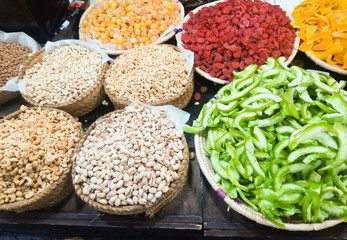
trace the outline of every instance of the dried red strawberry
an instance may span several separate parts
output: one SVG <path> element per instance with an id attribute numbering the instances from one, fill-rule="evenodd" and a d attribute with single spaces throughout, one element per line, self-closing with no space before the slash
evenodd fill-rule
<path id="1" fill-rule="evenodd" d="M 200 89 L 201 93 L 203 93 L 203 94 L 207 92 L 208 88 L 206 86 L 202 86 Z"/>
<path id="2" fill-rule="evenodd" d="M 201 100 L 201 95 L 200 94 L 196 92 L 194 95 L 194 100 L 197 101 Z"/>
<path id="3" fill-rule="evenodd" d="M 195 53 L 194 60 L 195 65 L 212 76 L 231 81 L 233 77 L 231 72 L 242 70 L 252 63 L 260 65 L 269 57 L 277 58 L 281 56 L 289 57 L 292 51 L 294 42 L 296 35 L 294 28 L 290 25 L 290 20 L 279 6 L 256 0 L 229 0 L 212 6 L 203 8 L 195 14 L 191 12 L 189 13 L 190 19 L 183 26 L 184 32 L 181 39 L 185 48 L 191 50 Z"/>

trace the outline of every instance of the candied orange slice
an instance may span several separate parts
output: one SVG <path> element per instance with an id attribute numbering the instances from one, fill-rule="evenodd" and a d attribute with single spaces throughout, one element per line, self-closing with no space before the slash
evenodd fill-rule
<path id="1" fill-rule="evenodd" d="M 338 67 L 332 59 L 332 56 L 331 55 L 327 57 L 326 62 L 330 65 L 335 66 L 333 67 Z"/>
<path id="2" fill-rule="evenodd" d="M 310 51 L 312 55 L 321 60 L 324 61 L 333 66 L 343 69 L 347 69 L 347 0 L 306 0 L 296 7 L 292 14 L 295 21 L 291 24 L 295 27 L 299 29 L 298 36 L 302 41 L 302 43 L 299 48 L 302 51 Z"/>
<path id="3" fill-rule="evenodd" d="M 342 15 L 344 16 L 341 16 L 337 22 L 337 26 L 336 26 L 338 31 L 340 32 L 344 32 L 347 31 L 347 15 Z"/>
<path id="4" fill-rule="evenodd" d="M 307 41 L 308 43 L 306 44 L 310 44 L 313 43 L 318 40 L 321 39 L 330 39 L 331 37 L 331 32 L 326 31 L 324 32 L 320 32 L 315 34 L 309 38 L 307 36 Z"/>
<path id="5" fill-rule="evenodd" d="M 347 39 L 340 39 L 340 43 L 343 48 L 346 49 L 347 52 Z"/>
<path id="6" fill-rule="evenodd" d="M 314 44 L 313 43 L 308 45 L 307 42 L 308 41 L 306 41 L 302 43 L 299 47 L 300 50 L 304 52 L 308 51 L 308 50 L 312 49 L 312 48 Z"/>
<path id="7" fill-rule="evenodd" d="M 347 69 L 347 50 L 343 58 L 344 64 L 343 65 L 344 69 Z"/>
<path id="8" fill-rule="evenodd" d="M 347 39 L 347 32 L 343 33 L 343 32 L 334 31 L 336 32 L 332 32 L 332 36 L 338 38 L 342 38 Z"/>
<path id="9" fill-rule="evenodd" d="M 331 37 L 327 39 L 323 39 L 319 44 L 313 45 L 311 49 L 315 51 L 323 51 L 331 47 L 333 43 L 333 41 Z"/>
<path id="10" fill-rule="evenodd" d="M 339 5 L 341 9 L 347 9 L 347 1 L 343 0 L 339 0 Z"/>
<path id="11" fill-rule="evenodd" d="M 342 47 L 340 43 L 338 42 L 334 42 L 332 46 L 328 49 L 324 51 L 311 51 L 313 55 L 314 56 L 319 59 L 326 59 L 328 56 L 333 55 L 341 51 L 342 51 Z"/>

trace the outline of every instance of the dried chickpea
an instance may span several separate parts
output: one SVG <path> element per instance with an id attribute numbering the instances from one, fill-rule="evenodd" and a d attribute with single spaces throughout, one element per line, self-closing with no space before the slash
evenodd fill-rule
<path id="1" fill-rule="evenodd" d="M 111 43 L 117 45 L 119 50 L 124 50 L 133 48 L 137 46 L 147 45 L 156 41 L 163 32 L 171 26 L 175 26 L 180 22 L 179 5 L 175 0 L 100 0 L 91 8 L 93 8 L 85 20 L 82 22 L 80 40 L 97 39 L 102 43 Z"/>
<path id="2" fill-rule="evenodd" d="M 0 87 L 6 85 L 7 81 L 14 77 L 18 75 L 20 65 L 24 63 L 28 58 L 31 51 L 30 49 L 17 43 L 10 43 L 1 42 L 0 45 Z"/>

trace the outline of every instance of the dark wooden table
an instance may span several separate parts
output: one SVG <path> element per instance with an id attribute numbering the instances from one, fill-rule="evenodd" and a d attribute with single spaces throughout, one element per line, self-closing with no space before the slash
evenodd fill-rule
<path id="1" fill-rule="evenodd" d="M 0 212 L 0 232 L 6 237 L 17 239 L 34 237 L 45 238 L 62 238 L 78 236 L 85 238 L 108 238 L 127 239 L 131 238 L 142 239 L 175 239 L 179 237 L 185 239 L 194 239 L 224 237 L 266 239 L 264 238 L 285 239 L 299 238 L 306 239 L 347 239 L 347 228 L 345 223 L 332 228 L 316 232 L 290 232 L 282 230 L 277 230 L 260 225 L 229 209 L 227 205 L 213 190 L 200 171 L 197 160 L 193 159 L 190 163 L 189 173 L 187 182 L 180 194 L 167 206 L 163 209 L 152 219 L 147 218 L 142 215 L 132 216 L 119 216 L 99 213 L 94 209 L 88 206 L 77 197 L 74 193 L 58 205 L 49 209 L 20 214 Z M 202 107 L 217 91 L 221 86 L 207 80 L 195 73 L 195 92 L 200 92 L 200 86 L 205 86 L 209 89 L 206 94 L 201 94 L 202 98 L 198 103 L 192 99 L 184 110 L 191 114 L 189 123 L 196 119 Z M 101 105 L 92 112 L 79 118 L 85 131 L 95 119 L 115 109 L 110 102 L 109 106 Z M 78 38 L 78 24 L 81 12 L 67 28 L 57 35 L 54 40 Z M 0 106 L 0 118 L 19 109 L 20 105 L 29 105 L 20 97 L 19 97 L 9 102 Z M 326 71 L 317 66 L 300 51 L 293 62 L 307 68 Z M 194 147 L 193 135 L 185 134 L 192 151 Z M 347 77 L 331 73 L 332 76 L 338 80 L 347 79 Z M 171 39 L 168 43 L 175 44 L 175 40 Z"/>

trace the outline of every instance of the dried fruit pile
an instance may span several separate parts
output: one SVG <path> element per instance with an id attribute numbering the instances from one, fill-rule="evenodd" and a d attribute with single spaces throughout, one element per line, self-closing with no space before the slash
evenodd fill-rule
<path id="1" fill-rule="evenodd" d="M 300 46 L 300 51 L 310 51 L 314 57 L 326 62 L 332 66 L 347 70 L 347 1 L 343 0 L 309 0 L 302 3 L 298 6 L 296 8 L 292 15 L 296 22 L 292 23 L 294 27 L 299 28 L 298 36 L 303 42 Z"/>
<path id="2" fill-rule="evenodd" d="M 212 76 L 225 80 L 233 80 L 232 72 L 242 70 L 252 63 L 261 65 L 266 61 L 268 57 L 272 57 L 276 59 L 280 56 L 284 56 L 287 58 L 291 55 L 293 48 L 293 44 L 296 36 L 294 28 L 290 24 L 290 20 L 279 6 L 257 0 L 253 1 L 243 0 L 231 0 L 219 3 L 213 6 L 203 8 L 195 14 L 189 13 L 190 19 L 183 26 L 182 40 L 186 49 L 192 50 L 195 54 L 195 65 Z"/>
<path id="3" fill-rule="evenodd" d="M 179 10 L 180 10 L 179 4 L 173 0 L 106 0 L 108 1 L 100 0 L 92 7 L 92 9 L 87 18 L 82 22 L 80 39 L 84 40 L 91 39 L 97 39 L 104 43 L 109 43 L 116 44 L 119 50 L 125 50 L 140 46 L 147 45 L 156 41 L 163 32 L 171 26 L 176 26 L 180 20 Z"/>

